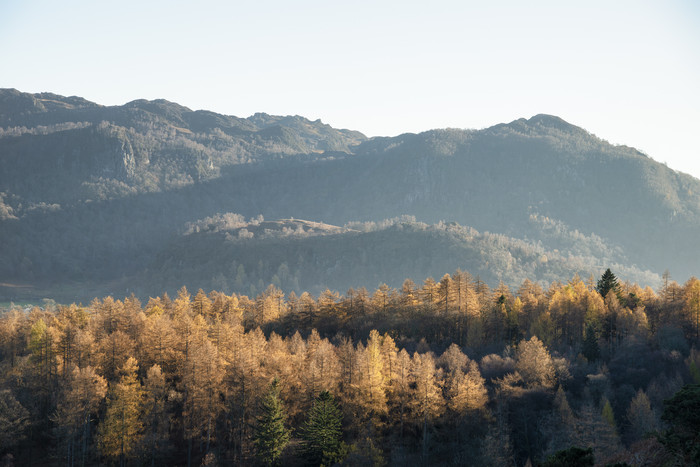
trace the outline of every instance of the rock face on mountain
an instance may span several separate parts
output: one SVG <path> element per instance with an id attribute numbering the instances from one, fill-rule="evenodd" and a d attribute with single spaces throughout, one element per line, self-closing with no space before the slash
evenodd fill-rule
<path id="1" fill-rule="evenodd" d="M 500 235 L 510 254 L 518 241 L 578 267 L 556 266 L 564 270 L 596 275 L 611 263 L 630 272 L 630 279 L 652 283 L 665 268 L 681 280 L 697 273 L 700 257 L 700 181 L 658 163 L 633 148 L 612 145 L 559 118 L 543 114 L 481 130 L 433 130 L 422 133 L 370 139 L 355 131 L 341 130 L 297 116 L 280 117 L 261 114 L 241 118 L 190 109 L 164 100 L 137 100 L 122 106 L 106 107 L 75 97 L 0 90 L 0 282 L 48 283 L 120 280 L 125 287 L 147 269 L 152 276 L 187 258 L 185 243 L 213 232 L 186 232 L 194 225 L 232 213 L 251 219 L 303 219 L 335 225 L 327 236 L 308 235 L 293 262 L 315 253 L 319 266 L 331 260 L 318 258 L 316 242 L 351 234 L 350 222 L 376 222 L 404 215 L 414 216 L 410 224 L 453 222 L 488 235 Z M 324 268 L 326 282 L 340 288 L 354 286 L 375 287 L 376 276 L 368 269 L 334 280 Z M 435 254 L 428 246 L 437 241 L 438 229 L 428 235 L 413 235 L 412 255 Z M 413 267 L 392 258 L 397 277 L 437 275 L 436 269 Z M 551 280 L 554 261 L 526 269 L 532 280 Z M 485 260 L 482 273 L 493 280 L 519 281 L 521 276 L 487 270 L 500 262 Z M 248 244 L 264 260 L 265 229 Z M 235 283 L 229 264 L 212 273 Z M 381 239 L 392 256 L 388 234 Z M 497 250 L 485 248 L 481 254 L 487 257 Z M 269 282 L 273 279 L 262 274 L 256 281 Z M 213 249 L 212 236 L 204 242 Z"/>

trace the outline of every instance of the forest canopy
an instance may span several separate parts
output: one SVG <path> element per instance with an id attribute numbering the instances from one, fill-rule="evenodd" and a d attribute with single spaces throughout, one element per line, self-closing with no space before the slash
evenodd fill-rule
<path id="1" fill-rule="evenodd" d="M 429 464 L 497 465 L 554 462 L 578 451 L 592 455 L 597 463 L 681 461 L 697 454 L 689 423 L 677 409 L 685 403 L 698 410 L 691 383 L 700 383 L 698 340 L 700 281 L 694 278 L 681 285 L 667 278 L 659 292 L 624 282 L 603 298 L 596 281 L 573 278 L 544 288 L 526 279 L 516 291 L 504 285 L 494 288 L 460 270 L 437 281 L 428 278 L 420 286 L 407 279 L 399 291 L 384 285 L 371 292 L 363 289 L 286 295 L 272 285 L 255 297 L 182 289 L 172 298 L 165 294 L 142 303 L 136 298 L 96 298 L 88 305 L 72 304 L 5 310 L 0 317 L 0 422 L 13 437 L 0 436 L 0 456 L 20 464 L 151 463 L 158 465 L 282 463 L 286 465 Z"/>

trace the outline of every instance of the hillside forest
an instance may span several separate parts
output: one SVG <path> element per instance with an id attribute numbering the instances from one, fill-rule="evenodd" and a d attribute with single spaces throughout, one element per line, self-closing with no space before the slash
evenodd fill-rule
<path id="1" fill-rule="evenodd" d="M 136 298 L 96 298 L 88 304 L 61 305 L 46 299 L 42 307 L 8 308 L 0 316 L 0 457 L 5 465 L 494 465 L 696 465 L 700 460 L 700 281 L 694 277 L 679 285 L 666 273 L 657 291 L 619 280 L 609 269 L 600 278 L 573 278 L 544 287 L 527 279 L 515 290 L 503 284 L 493 288 L 459 269 L 437 281 L 429 278 L 419 285 L 407 279 L 399 290 L 383 285 L 371 292 L 366 289 L 285 294 L 273 284 L 255 296 L 181 289 L 172 298 L 166 293 L 142 303 Z"/>

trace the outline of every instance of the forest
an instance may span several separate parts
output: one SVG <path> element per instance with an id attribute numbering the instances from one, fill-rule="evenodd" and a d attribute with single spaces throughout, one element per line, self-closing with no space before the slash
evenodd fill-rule
<path id="1" fill-rule="evenodd" d="M 286 295 L 273 284 L 254 297 L 215 291 L 190 293 L 184 286 L 172 299 L 167 293 L 143 303 L 134 296 L 95 298 L 91 303 L 63 305 L 46 299 L 41 307 L 9 307 L 0 314 L 0 457 L 4 465 L 441 465 L 513 466 L 598 465 L 699 465 L 700 456 L 700 280 L 693 277 L 679 285 L 666 272 L 657 291 L 619 280 L 609 268 L 598 278 L 574 278 L 545 287 L 527 279 L 515 290 L 503 284 L 491 289 L 481 279 L 461 270 L 418 284 L 409 279 L 398 290 L 382 284 L 371 293 L 366 288 Z"/>

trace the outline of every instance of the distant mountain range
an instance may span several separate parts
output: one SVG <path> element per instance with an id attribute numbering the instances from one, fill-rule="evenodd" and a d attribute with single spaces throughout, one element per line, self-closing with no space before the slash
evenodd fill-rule
<path id="1" fill-rule="evenodd" d="M 377 287 L 381 281 L 397 288 L 406 277 L 418 281 L 463 269 L 495 286 L 500 281 L 515 287 L 526 278 L 542 281 L 565 280 L 575 274 L 596 276 L 611 266 L 621 278 L 657 287 L 664 269 L 680 281 L 697 274 L 700 266 L 700 181 L 658 163 L 633 148 L 612 145 L 554 116 L 540 115 L 481 130 L 437 130 L 384 138 L 368 138 L 358 132 L 338 129 L 297 116 L 279 117 L 262 114 L 241 118 L 190 110 L 172 102 L 140 100 L 109 108 L 79 98 L 4 89 L 0 91 L 0 300 L 51 295 L 65 299 L 83 299 L 101 293 L 152 295 L 184 286 L 252 293 L 272 282 L 287 291 Z"/>

